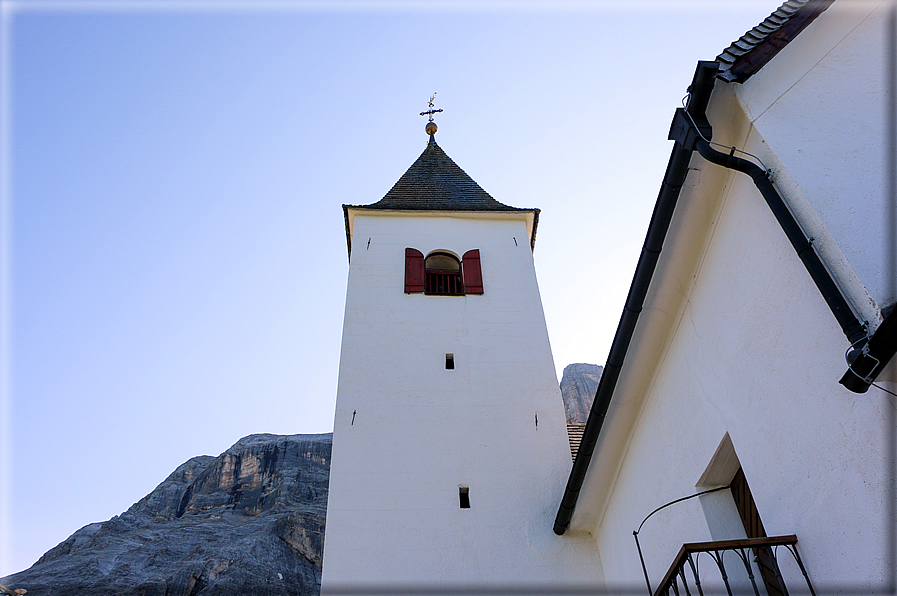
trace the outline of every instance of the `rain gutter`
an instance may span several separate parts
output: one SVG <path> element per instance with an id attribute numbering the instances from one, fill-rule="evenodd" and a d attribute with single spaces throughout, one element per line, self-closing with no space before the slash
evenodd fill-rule
<path id="1" fill-rule="evenodd" d="M 556 534 L 563 535 L 568 528 L 602 427 L 651 281 L 657 264 L 682 187 L 688 172 L 688 167 L 699 132 L 688 120 L 695 122 L 704 138 L 710 138 L 711 130 L 704 114 L 708 104 L 719 65 L 714 61 L 699 61 L 689 90 L 690 98 L 687 107 L 678 109 L 668 138 L 675 142 L 623 311 L 584 431 L 582 439 L 553 528 Z"/>

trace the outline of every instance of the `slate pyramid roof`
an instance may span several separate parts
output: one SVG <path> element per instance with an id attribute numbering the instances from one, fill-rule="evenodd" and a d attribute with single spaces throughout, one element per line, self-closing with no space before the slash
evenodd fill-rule
<path id="1" fill-rule="evenodd" d="M 423 152 L 380 201 L 369 205 L 359 206 L 367 209 L 447 211 L 533 211 L 509 206 L 497 201 L 483 189 L 446 154 L 432 136 Z"/>
<path id="2" fill-rule="evenodd" d="M 448 156 L 436 142 L 434 136 L 430 135 L 429 142 L 422 153 L 380 201 L 366 205 L 343 205 L 346 221 L 347 237 L 351 253 L 351 227 L 349 210 L 356 211 L 381 210 L 388 211 L 421 211 L 436 212 L 440 211 L 459 212 L 523 212 L 531 214 L 532 224 L 530 243 L 534 244 L 540 210 L 533 208 L 517 208 L 498 202 L 481 187 Z"/>

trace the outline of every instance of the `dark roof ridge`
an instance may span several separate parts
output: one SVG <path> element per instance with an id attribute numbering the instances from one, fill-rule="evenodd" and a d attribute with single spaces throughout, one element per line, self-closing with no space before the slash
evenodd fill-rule
<path id="1" fill-rule="evenodd" d="M 721 70 L 717 77 L 725 81 L 742 83 L 758 71 L 817 17 L 831 5 L 834 0 L 787 0 L 761 23 L 746 33 L 724 50 L 716 59 Z"/>

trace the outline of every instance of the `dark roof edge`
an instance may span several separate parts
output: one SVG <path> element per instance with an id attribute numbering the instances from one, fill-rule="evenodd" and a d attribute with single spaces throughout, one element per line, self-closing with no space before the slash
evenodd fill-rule
<path id="1" fill-rule="evenodd" d="M 425 205 L 420 207 L 388 205 L 380 205 L 380 202 L 367 205 L 353 205 L 347 204 L 342 207 L 360 210 L 375 211 L 404 211 L 413 212 L 417 211 L 436 212 L 441 211 L 457 213 L 469 212 L 482 213 L 526 212 L 538 211 L 538 208 L 519 208 L 505 205 L 497 201 L 494 201 L 502 208 L 489 209 L 457 207 L 453 208 L 435 207 L 429 207 Z"/>
<path id="2" fill-rule="evenodd" d="M 482 213 L 486 214 L 515 213 L 527 212 L 533 214 L 533 223 L 530 241 L 531 250 L 534 250 L 541 209 L 537 208 L 511 208 L 508 210 L 484 210 L 480 211 L 468 210 L 460 210 L 447 213 Z M 352 235 L 350 227 L 349 210 L 354 209 L 362 211 L 371 211 L 375 212 L 390 211 L 407 211 L 411 213 L 418 211 L 425 211 L 427 210 L 409 209 L 393 209 L 372 208 L 369 206 L 363 206 L 343 204 L 344 220 L 346 234 L 348 255 L 351 259 L 352 239 Z M 438 212 L 438 209 L 431 212 Z"/>
<path id="3" fill-rule="evenodd" d="M 348 213 L 349 205 L 343 204 L 342 206 L 344 214 L 344 223 L 345 227 L 347 244 L 348 256 L 351 261 L 351 249 L 352 247 L 350 225 L 349 217 Z"/>
<path id="4" fill-rule="evenodd" d="M 725 81 L 743 83 L 762 68 L 782 49 L 832 4 L 834 0 L 788 0 L 760 24 L 749 31 L 723 51 L 716 59 L 723 67 L 718 77 Z"/>
<path id="5" fill-rule="evenodd" d="M 688 169 L 694 145 L 693 138 L 688 148 L 676 139 L 670 158 L 626 301 L 585 427 L 581 444 L 572 468 L 554 524 L 554 533 L 563 535 L 568 528 L 609 407 L 663 246 Z M 699 61 L 689 90 L 690 99 L 685 110 L 694 119 L 703 120 L 720 66 L 716 61 Z M 669 136 L 673 139 L 674 129 Z M 674 117 L 673 126 L 678 123 Z"/>

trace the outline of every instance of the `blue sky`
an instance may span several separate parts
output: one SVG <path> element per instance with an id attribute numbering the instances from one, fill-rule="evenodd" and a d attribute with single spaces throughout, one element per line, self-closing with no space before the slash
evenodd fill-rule
<path id="1" fill-rule="evenodd" d="M 248 433 L 325 433 L 331 431 L 348 263 L 341 203 L 371 203 L 381 198 L 424 149 L 425 101 L 437 90 L 437 142 L 493 197 L 512 206 L 542 208 L 535 258 L 557 370 L 574 361 L 604 364 L 670 151 L 666 134 L 699 59 L 710 59 L 777 7 L 777 1 L 711 2 L 289 2 L 10 2 L 2 0 L 3 380 L 0 475 L 0 576 L 22 569 L 81 526 L 122 513 L 190 456 L 219 453 Z"/>

